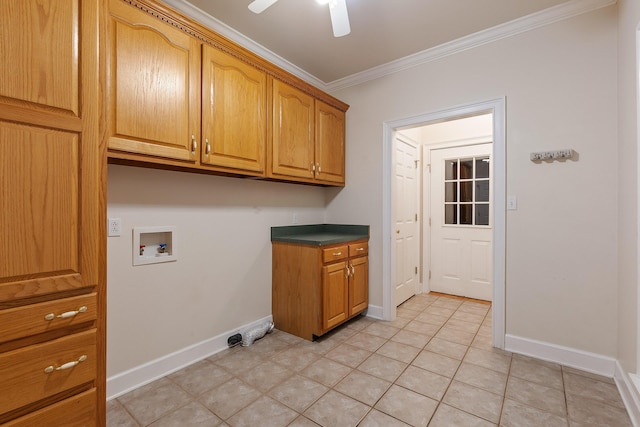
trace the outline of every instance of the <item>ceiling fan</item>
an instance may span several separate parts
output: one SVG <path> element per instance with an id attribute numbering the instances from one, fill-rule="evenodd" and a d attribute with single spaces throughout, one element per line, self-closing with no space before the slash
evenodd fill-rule
<path id="1" fill-rule="evenodd" d="M 350 26 L 346 4 L 346 0 L 315 0 L 322 4 L 328 4 L 329 8 L 333 31 L 335 37 L 341 37 L 350 33 Z M 275 3 L 278 0 L 253 0 L 248 7 L 252 12 L 259 14 Z"/>

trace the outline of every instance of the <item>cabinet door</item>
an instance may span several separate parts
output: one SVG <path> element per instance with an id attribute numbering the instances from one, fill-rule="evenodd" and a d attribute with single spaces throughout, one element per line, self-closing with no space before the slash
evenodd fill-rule
<path id="1" fill-rule="evenodd" d="M 98 101 L 97 46 L 98 0 L 1 0 L 0 5 L 0 50 L 5 57 L 0 68 L 0 237 L 0 310 L 11 300 L 36 297 L 63 291 L 96 286 L 98 280 L 100 216 L 99 209 L 101 187 L 99 182 L 103 165 L 100 158 L 97 127 Z"/>
<path id="2" fill-rule="evenodd" d="M 316 100 L 315 105 L 315 150 L 316 172 L 315 176 L 316 180 L 334 184 L 345 184 L 345 113 L 335 108 L 320 101 Z"/>
<path id="3" fill-rule="evenodd" d="M 263 173 L 265 164 L 266 132 L 266 73 L 259 70 L 232 56 L 203 44 L 202 119 L 202 163 L 227 168 Z"/>
<path id="4" fill-rule="evenodd" d="M 332 264 L 323 267 L 322 277 L 323 289 L 323 304 L 322 308 L 323 330 L 325 331 L 339 324 L 348 318 L 349 305 L 348 301 L 349 295 L 347 262 L 341 262 Z"/>
<path id="5" fill-rule="evenodd" d="M 109 21 L 107 31 L 107 87 L 108 105 L 107 126 L 109 150 L 121 151 L 186 161 L 196 161 L 199 130 L 200 55 L 198 42 L 187 34 L 119 0 L 111 0 L 109 4 Z"/>
<path id="6" fill-rule="evenodd" d="M 284 83 L 274 79 L 272 87 L 273 94 L 272 99 L 272 133 L 271 148 L 272 152 L 271 173 L 275 175 L 313 179 L 315 166 L 314 155 L 314 98 Z"/>
<path id="7" fill-rule="evenodd" d="M 349 317 L 364 310 L 368 307 L 368 257 L 359 257 L 350 260 L 351 272 L 351 276 L 349 280 Z"/>

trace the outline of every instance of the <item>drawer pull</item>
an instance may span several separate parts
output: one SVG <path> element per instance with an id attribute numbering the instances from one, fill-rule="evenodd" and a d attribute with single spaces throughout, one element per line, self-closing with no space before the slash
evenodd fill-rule
<path id="1" fill-rule="evenodd" d="M 336 256 L 341 256 L 342 254 L 342 252 L 335 252 L 331 255 Z"/>
<path id="2" fill-rule="evenodd" d="M 53 372 L 55 371 L 59 371 L 69 369 L 74 367 L 80 363 L 88 359 L 86 355 L 82 355 L 75 361 L 68 362 L 58 367 L 50 366 L 46 367 L 44 371 L 44 372 L 48 374 Z"/>
<path id="3" fill-rule="evenodd" d="M 49 321 L 53 320 L 57 318 L 62 319 L 70 318 L 87 311 L 87 307 L 85 306 L 81 306 L 78 310 L 74 311 L 68 311 L 56 316 L 54 313 L 50 313 L 46 315 L 45 315 L 44 319 L 48 321 Z"/>
<path id="4" fill-rule="evenodd" d="M 354 249 L 357 251 L 364 251 L 364 247 L 360 247 L 358 248 Z"/>

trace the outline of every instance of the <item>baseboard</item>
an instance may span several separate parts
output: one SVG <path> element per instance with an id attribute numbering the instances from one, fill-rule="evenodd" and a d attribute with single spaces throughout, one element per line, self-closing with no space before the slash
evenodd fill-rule
<path id="1" fill-rule="evenodd" d="M 368 305 L 366 316 L 369 317 L 379 320 L 383 320 L 383 308 L 380 306 Z"/>
<path id="2" fill-rule="evenodd" d="M 107 378 L 107 400 L 110 400 L 165 376 L 228 348 L 227 340 L 229 336 L 236 334 L 240 329 L 257 325 L 267 321 L 272 321 L 272 316 L 268 316 L 243 326 L 198 343 L 131 369 Z"/>
<path id="3" fill-rule="evenodd" d="M 617 360 L 613 358 L 572 348 L 557 345 L 515 336 L 507 334 L 505 338 L 505 350 L 553 362 L 578 369 L 607 377 L 613 378 L 615 373 Z"/>
<path id="4" fill-rule="evenodd" d="M 640 391 L 640 378 L 634 374 L 627 374 L 617 360 L 616 363 L 616 369 L 614 377 L 617 386 L 623 401 L 632 424 L 636 427 L 640 427 L 640 395 L 638 394 Z"/>

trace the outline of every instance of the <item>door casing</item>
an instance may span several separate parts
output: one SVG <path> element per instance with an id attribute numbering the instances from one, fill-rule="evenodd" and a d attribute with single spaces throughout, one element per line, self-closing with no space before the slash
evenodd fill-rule
<path id="1" fill-rule="evenodd" d="M 392 191 L 392 163 L 393 135 L 396 129 L 419 126 L 437 122 L 487 113 L 493 113 L 493 133 L 494 139 L 493 150 L 494 180 L 492 188 L 494 197 L 493 224 L 493 268 L 494 280 L 492 314 L 493 319 L 492 334 L 494 347 L 504 349 L 505 333 L 505 275 L 506 227 L 506 174 L 505 111 L 506 97 L 486 101 L 454 107 L 447 109 L 391 121 L 383 122 L 383 159 L 382 172 L 383 186 L 382 209 L 382 271 L 383 300 L 382 315 L 383 320 L 393 320 L 396 316 L 396 308 L 393 301 L 392 266 L 393 255 L 392 232 L 393 225 L 391 212 L 393 196 Z"/>

